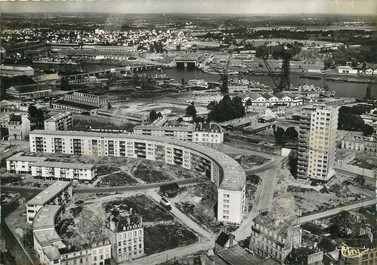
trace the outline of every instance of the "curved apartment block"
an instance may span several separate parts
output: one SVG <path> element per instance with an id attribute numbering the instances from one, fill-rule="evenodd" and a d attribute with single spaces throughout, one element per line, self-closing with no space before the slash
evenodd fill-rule
<path id="1" fill-rule="evenodd" d="M 30 133 L 30 152 L 55 153 L 83 155 L 110 156 L 119 157 L 141 158 L 155 161 L 159 161 L 174 165 L 178 165 L 189 170 L 193 170 L 199 174 L 207 176 L 216 185 L 218 197 L 217 215 L 218 221 L 240 224 L 246 209 L 245 186 L 246 178 L 245 173 L 241 166 L 232 158 L 216 150 L 189 142 L 160 137 L 158 138 L 150 136 L 127 134 L 120 134 L 74 131 L 49 131 L 35 130 Z"/>

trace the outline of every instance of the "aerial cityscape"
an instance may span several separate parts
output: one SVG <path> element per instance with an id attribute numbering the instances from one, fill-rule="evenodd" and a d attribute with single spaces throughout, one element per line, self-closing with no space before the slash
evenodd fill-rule
<path id="1" fill-rule="evenodd" d="M 276 0 L 162 1 L 162 0 L 0 2 L 0 222 L 0 265 L 113 265 L 117 264 L 146 265 L 377 265 L 377 2 L 368 0 L 352 1 Z"/>

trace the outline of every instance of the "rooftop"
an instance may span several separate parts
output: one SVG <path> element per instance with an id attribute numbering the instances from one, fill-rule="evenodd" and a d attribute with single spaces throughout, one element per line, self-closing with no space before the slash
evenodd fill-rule
<path id="1" fill-rule="evenodd" d="M 56 181 L 51 185 L 34 197 L 29 201 L 28 201 L 27 205 L 44 205 L 50 201 L 55 196 L 61 191 L 70 185 L 71 185 L 71 183 L 66 181 Z"/>
<path id="2" fill-rule="evenodd" d="M 211 159 L 221 167 L 223 171 L 223 180 L 219 187 L 224 189 L 241 191 L 244 188 L 246 177 L 245 173 L 241 165 L 229 156 L 212 148 L 196 144 L 191 142 L 181 141 L 162 137 L 156 140 L 156 137 L 150 136 L 130 134 L 120 133 L 122 134 L 75 131 L 53 131 L 35 130 L 30 133 L 30 137 L 39 135 L 46 136 L 51 135 L 49 136 L 86 137 L 98 138 L 102 140 L 106 138 L 111 139 L 116 139 L 114 138 L 122 139 L 137 140 L 163 143 L 180 146 L 189 149 L 194 150 L 207 158 Z"/>
<path id="3" fill-rule="evenodd" d="M 265 265 L 275 265 L 279 264 L 271 259 L 262 259 L 248 252 L 244 249 L 242 248 L 238 245 L 235 245 L 228 248 L 229 249 L 220 250 L 217 254 L 220 258 L 226 262 L 226 264 L 239 265 L 248 265 L 252 264 Z"/>
<path id="4" fill-rule="evenodd" d="M 63 112 L 65 113 L 60 113 L 51 117 L 50 118 L 45 120 L 45 122 L 50 122 L 59 120 L 68 116 L 71 115 L 71 112 Z"/>
<path id="5" fill-rule="evenodd" d="M 37 157 L 25 156 L 21 155 L 24 153 L 18 153 L 14 155 L 8 158 L 7 157 L 7 161 L 14 161 L 31 162 L 37 162 L 46 160 L 46 158 L 44 157 Z"/>
<path id="6" fill-rule="evenodd" d="M 84 169 L 92 169 L 96 165 L 92 164 L 74 163 L 70 163 L 46 161 L 45 160 L 43 161 L 38 161 L 32 164 L 34 166 L 44 167 L 63 168 Z"/>
<path id="7" fill-rule="evenodd" d="M 58 100 L 52 103 L 53 104 L 67 106 L 69 106 L 79 108 L 85 110 L 90 110 L 98 108 L 90 105 L 89 105 L 78 103 L 68 101 L 64 100 Z"/>
<path id="8" fill-rule="evenodd" d="M 33 221 L 33 231 L 50 228 L 54 228 L 55 226 L 55 218 L 61 207 L 60 205 L 45 205 L 47 206 L 41 208 L 36 214 Z"/>

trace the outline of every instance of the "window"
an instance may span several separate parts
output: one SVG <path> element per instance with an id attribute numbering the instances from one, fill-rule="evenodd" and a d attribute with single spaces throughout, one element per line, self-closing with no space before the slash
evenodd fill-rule
<path id="1" fill-rule="evenodd" d="M 229 200 L 224 199 L 223 202 L 225 203 L 229 203 Z"/>
<path id="2" fill-rule="evenodd" d="M 223 194 L 224 198 L 229 198 L 231 196 L 228 194 Z"/>

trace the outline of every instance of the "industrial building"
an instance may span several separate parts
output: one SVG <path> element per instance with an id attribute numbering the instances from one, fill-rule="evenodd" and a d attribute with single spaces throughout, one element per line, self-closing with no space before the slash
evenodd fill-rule
<path id="1" fill-rule="evenodd" d="M 178 165 L 184 168 L 195 171 L 200 175 L 207 176 L 217 186 L 218 200 L 218 221 L 240 224 L 246 209 L 245 186 L 246 176 L 244 171 L 240 165 L 233 159 L 227 155 L 210 148 L 187 141 L 180 141 L 162 137 L 149 136 L 130 134 L 120 134 L 74 131 L 48 131 L 36 130 L 31 132 L 30 137 L 30 152 L 71 154 L 140 158 L 156 161 L 160 161 L 169 164 Z"/>

